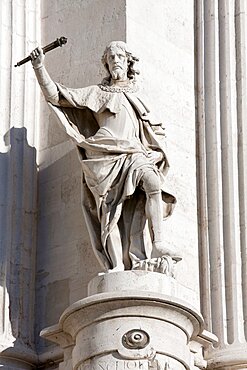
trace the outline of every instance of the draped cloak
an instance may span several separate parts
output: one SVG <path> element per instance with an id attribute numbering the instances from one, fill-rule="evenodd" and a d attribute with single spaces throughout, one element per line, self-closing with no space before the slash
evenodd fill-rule
<path id="1" fill-rule="evenodd" d="M 82 207 L 93 248 L 100 264 L 107 270 L 113 267 L 107 249 L 107 241 L 117 224 L 120 230 L 125 268 L 130 270 L 133 262 L 142 259 L 150 258 L 151 250 L 150 237 L 146 225 L 145 206 L 146 196 L 140 185 L 141 177 L 145 171 L 154 171 L 159 175 L 161 182 L 164 218 L 168 217 L 172 212 L 176 199 L 170 194 L 165 191 L 165 184 L 164 177 L 169 167 L 162 141 L 164 140 L 164 130 L 161 124 L 152 120 L 150 111 L 138 93 L 105 91 L 98 85 L 90 86 L 85 88 L 73 89 L 57 84 L 60 98 L 58 103 L 49 99 L 49 105 L 56 115 L 60 124 L 77 145 L 80 160 L 82 167 Z M 100 128 L 96 117 L 105 112 L 116 117 L 116 123 L 123 127 L 124 122 L 119 122 L 126 99 L 132 111 L 130 113 L 138 126 L 138 137 L 126 139 L 112 136 L 110 132 L 100 135 Z M 164 159 L 155 165 L 148 161 L 147 153 L 154 150 L 161 152 Z"/>

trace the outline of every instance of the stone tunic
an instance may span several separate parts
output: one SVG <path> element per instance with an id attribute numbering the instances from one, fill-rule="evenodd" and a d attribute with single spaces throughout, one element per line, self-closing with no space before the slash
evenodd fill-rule
<path id="1" fill-rule="evenodd" d="M 93 113 L 96 120 L 100 128 L 95 136 L 111 136 L 115 138 L 131 140 L 135 139 L 136 141 L 140 142 L 139 135 L 139 125 L 138 120 L 132 106 L 130 104 L 126 97 L 127 96 L 123 96 L 121 109 L 119 113 L 113 114 L 107 110 L 101 113 Z"/>

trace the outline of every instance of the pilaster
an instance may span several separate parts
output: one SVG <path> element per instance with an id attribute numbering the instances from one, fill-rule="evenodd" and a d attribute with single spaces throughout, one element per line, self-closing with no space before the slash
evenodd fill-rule
<path id="1" fill-rule="evenodd" d="M 1 2 L 0 9 L 1 20 L 0 25 L 0 93 L 1 97 L 0 106 L 1 121 L 0 136 L 0 265 L 0 363 L 4 369 L 30 369 L 36 360 L 36 356 L 34 352 L 34 291 L 35 269 L 36 209 L 36 183 L 37 179 L 36 152 L 35 146 L 37 141 L 36 128 L 39 111 L 39 95 L 34 78 L 26 67 L 18 69 L 14 68 L 14 64 L 25 56 L 26 52 L 36 45 L 36 41 L 39 37 L 39 1 L 25 0 L 6 0 Z"/>
<path id="2" fill-rule="evenodd" d="M 215 333 L 219 339 L 218 347 L 209 351 L 207 357 L 211 368 L 228 369 L 245 369 L 247 364 L 246 321 L 246 260 L 247 245 L 246 240 L 246 177 L 247 173 L 246 158 L 246 108 L 244 103 L 246 94 L 246 48 L 245 44 L 246 36 L 246 5 L 244 1 L 225 1 L 217 0 L 205 1 L 195 1 L 196 19 L 196 87 L 197 106 L 198 190 L 199 225 L 200 262 L 201 274 L 201 292 L 202 312 L 207 324 L 207 328 Z"/>

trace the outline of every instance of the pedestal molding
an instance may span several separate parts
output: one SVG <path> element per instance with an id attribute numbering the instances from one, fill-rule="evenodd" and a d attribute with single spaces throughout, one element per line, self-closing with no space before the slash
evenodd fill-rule
<path id="1" fill-rule="evenodd" d="M 97 292 L 104 289 L 104 293 L 94 294 L 79 301 L 67 308 L 61 316 L 58 324 L 49 328 L 42 330 L 41 336 L 58 344 L 64 349 L 68 348 L 66 361 L 71 360 L 71 370 L 97 369 L 101 366 L 107 369 L 115 369 L 115 361 L 119 362 L 120 370 L 124 365 L 124 361 L 130 362 L 129 366 L 137 366 L 134 361 L 139 361 L 145 369 L 153 368 L 160 362 L 170 364 L 172 369 L 180 370 L 191 369 L 194 362 L 205 363 L 201 355 L 197 356 L 198 348 L 207 347 L 218 340 L 213 335 L 204 330 L 204 323 L 201 314 L 191 305 L 179 298 L 161 293 L 151 292 L 152 287 L 151 280 L 160 278 L 159 274 L 147 273 L 152 275 L 152 278 L 147 285 L 147 279 L 143 279 L 147 290 L 135 290 L 135 271 L 128 271 L 115 274 L 115 279 L 122 281 L 120 285 L 124 288 L 122 278 L 126 277 L 124 290 L 114 291 L 116 283 L 111 273 L 104 276 L 106 285 L 102 285 L 102 278 L 96 277 L 93 285 Z M 128 333 L 137 333 L 140 337 L 147 336 L 147 341 L 138 348 L 133 341 L 133 348 L 127 346 L 123 340 Z M 197 344 L 197 349 L 191 350 L 190 345 L 194 340 Z M 145 277 L 146 272 L 141 271 L 138 275 Z M 137 289 L 141 282 L 136 282 Z M 163 275 L 161 279 L 169 279 Z M 131 288 L 127 289 L 131 280 Z M 71 357 L 67 357 L 71 350 Z M 153 360 L 155 364 L 151 366 Z M 175 280 L 174 284 L 178 284 Z"/>
<path id="2" fill-rule="evenodd" d="M 247 344 L 242 343 L 244 344 L 234 344 L 227 346 L 224 348 L 219 350 L 215 349 L 214 351 L 210 352 L 208 362 L 208 369 L 229 369 L 233 370 L 238 369 L 244 369 L 247 365 Z"/>
<path id="3" fill-rule="evenodd" d="M 59 327 L 70 327 L 70 320 L 73 319 L 73 315 L 75 315 L 82 310 L 96 306 L 100 309 L 100 305 L 117 303 L 123 309 L 121 302 L 126 302 L 126 308 L 130 309 L 141 303 L 142 304 L 155 304 L 154 309 L 161 306 L 168 307 L 172 311 L 186 313 L 197 329 L 196 328 L 195 335 L 196 337 L 200 332 L 200 325 L 203 325 L 203 319 L 199 312 L 196 311 L 193 307 L 179 299 L 161 294 L 148 293 L 144 292 L 136 292 L 130 291 L 107 293 L 103 293 L 88 297 L 73 304 L 61 315 L 59 322 Z M 105 315 L 103 318 L 98 319 L 98 321 L 107 319 Z M 72 337 L 76 336 L 77 331 L 74 331 Z M 127 314 L 126 316 L 131 316 L 135 313 L 131 314 Z M 144 317 L 147 315 L 140 315 L 140 317 Z M 94 315 L 98 316 L 97 311 Z M 84 327 L 89 325 L 85 323 Z M 116 315 L 117 318 L 122 316 Z M 86 316 L 85 320 L 87 320 Z"/>

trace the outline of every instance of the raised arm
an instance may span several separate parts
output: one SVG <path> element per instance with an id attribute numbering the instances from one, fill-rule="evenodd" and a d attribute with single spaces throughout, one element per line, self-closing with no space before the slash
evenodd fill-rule
<path id="1" fill-rule="evenodd" d="M 51 78 L 48 73 L 43 63 L 45 58 L 45 57 L 42 50 L 39 46 L 38 48 L 34 49 L 30 55 L 31 56 L 31 60 L 35 74 L 46 100 L 51 103 L 55 105 L 59 105 L 59 93 L 56 85 Z"/>

